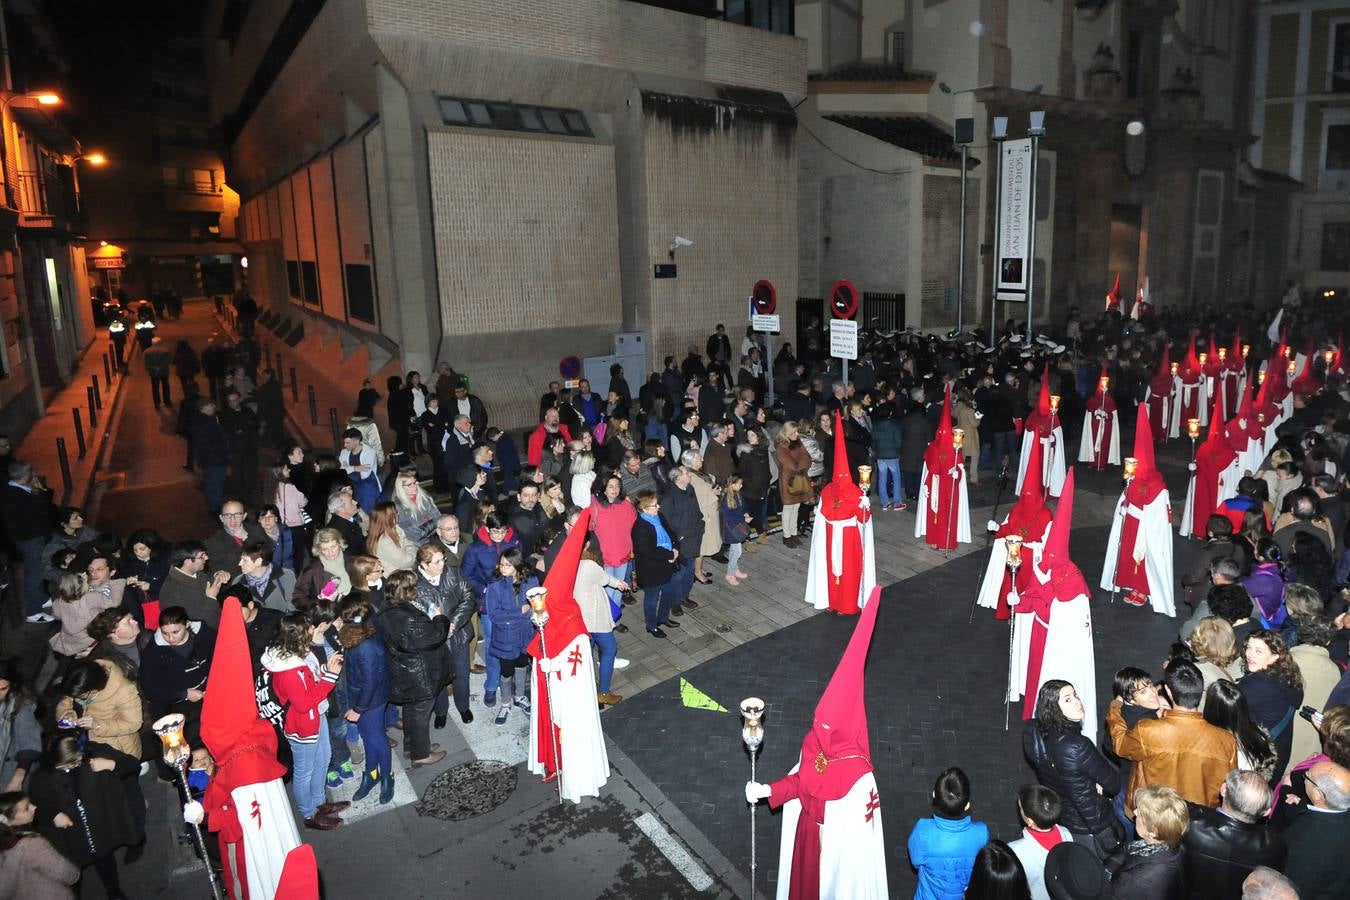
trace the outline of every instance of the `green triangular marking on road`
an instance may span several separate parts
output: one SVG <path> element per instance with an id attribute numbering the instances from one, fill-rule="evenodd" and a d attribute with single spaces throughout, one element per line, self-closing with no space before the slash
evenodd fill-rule
<path id="1" fill-rule="evenodd" d="M 682 704 L 685 708 L 704 709 L 719 712 L 729 712 L 726 708 L 688 682 L 685 678 L 681 677 L 679 681 L 680 693 Z"/>

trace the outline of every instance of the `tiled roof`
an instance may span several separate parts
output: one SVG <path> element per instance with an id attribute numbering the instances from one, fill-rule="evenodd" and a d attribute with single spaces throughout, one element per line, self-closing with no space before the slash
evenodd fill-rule
<path id="1" fill-rule="evenodd" d="M 926 119 L 918 116 L 867 116 L 830 114 L 823 118 L 931 159 L 959 162 L 960 154 L 950 133 Z M 977 159 L 968 156 L 968 164 L 972 167 L 979 164 Z"/>
<path id="2" fill-rule="evenodd" d="M 932 76 L 907 71 L 901 67 L 890 64 L 878 63 L 855 63 L 838 67 L 827 72 L 809 74 L 808 80 L 814 82 L 818 81 L 831 82 L 890 82 L 913 81 L 932 81 Z"/>

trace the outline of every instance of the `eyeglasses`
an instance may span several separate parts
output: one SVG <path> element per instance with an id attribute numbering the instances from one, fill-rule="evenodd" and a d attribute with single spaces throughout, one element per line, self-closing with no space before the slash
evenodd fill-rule
<path id="1" fill-rule="evenodd" d="M 221 518 L 243 518 L 246 514 L 242 512 L 225 512 L 221 513 Z"/>

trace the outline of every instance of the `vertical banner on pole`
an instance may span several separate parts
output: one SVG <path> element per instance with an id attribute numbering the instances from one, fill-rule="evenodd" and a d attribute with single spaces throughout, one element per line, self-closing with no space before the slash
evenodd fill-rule
<path id="1" fill-rule="evenodd" d="M 997 271 L 996 296 L 998 300 L 1022 302 L 1028 299 L 1032 261 L 1030 240 L 1032 221 L 1032 142 L 1030 138 L 1004 141 L 1001 148 L 1001 181 L 999 191 L 999 233 L 997 237 Z"/>

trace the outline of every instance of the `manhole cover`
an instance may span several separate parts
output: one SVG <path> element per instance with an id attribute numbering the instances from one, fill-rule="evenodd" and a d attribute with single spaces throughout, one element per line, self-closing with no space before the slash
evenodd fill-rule
<path id="1" fill-rule="evenodd" d="M 493 760 L 479 760 L 455 767 L 436 777 L 428 787 L 416 807 L 418 814 L 450 821 L 465 820 L 485 814 L 499 806 L 509 798 L 517 786 L 517 767 Z"/>
<path id="2" fill-rule="evenodd" d="M 720 624 L 716 626 L 716 632 L 720 634 L 725 634 L 729 633 L 733 630 L 731 625 L 726 624 Z"/>

